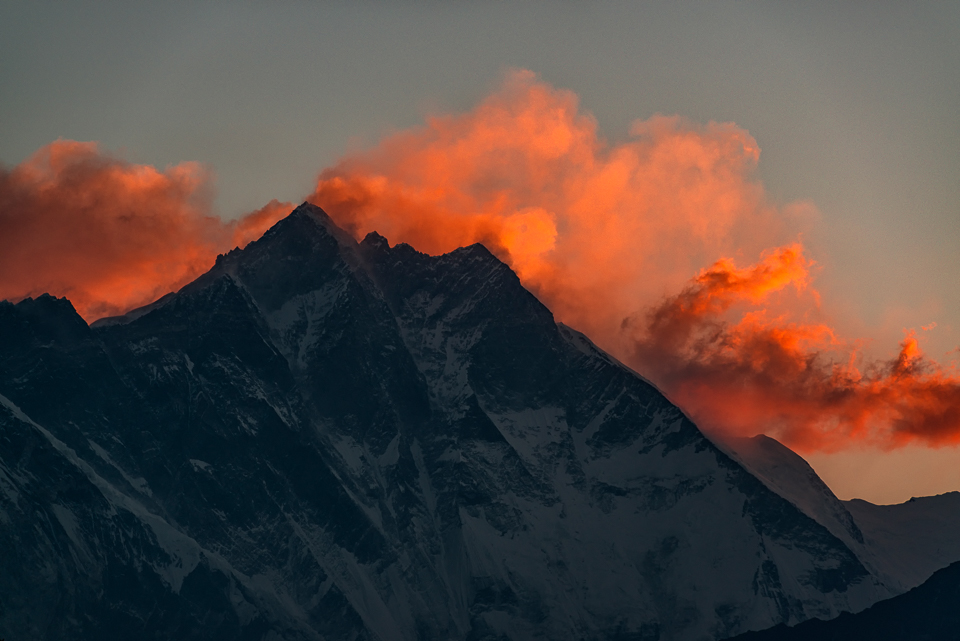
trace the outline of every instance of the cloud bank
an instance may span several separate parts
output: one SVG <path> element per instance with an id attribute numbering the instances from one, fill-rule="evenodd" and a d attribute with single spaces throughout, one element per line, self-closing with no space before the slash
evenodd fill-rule
<path id="1" fill-rule="evenodd" d="M 909 332 L 891 362 L 867 362 L 860 352 L 864 341 L 843 341 L 825 321 L 812 283 L 815 266 L 798 239 L 817 213 L 804 202 L 775 207 L 754 175 L 759 157 L 759 146 L 747 132 L 730 123 L 695 124 L 676 117 L 659 116 L 633 123 L 628 140 L 612 144 L 600 137 L 595 120 L 580 109 L 575 95 L 540 82 L 531 72 L 518 71 L 509 76 L 501 88 L 468 113 L 430 118 L 424 126 L 398 133 L 322 172 L 311 199 L 359 238 L 371 230 L 435 255 L 475 241 L 484 243 L 515 269 L 524 283 L 566 323 L 581 330 L 651 380 L 709 431 L 741 435 L 768 433 L 801 450 L 834 450 L 863 443 L 890 448 L 917 441 L 934 446 L 960 441 L 960 378 L 922 356 L 916 335 Z M 737 268 L 735 260 L 758 260 L 751 267 Z"/>
<path id="2" fill-rule="evenodd" d="M 96 144 L 59 140 L 40 149 L 31 158 L 11 170 L 0 170 L 0 298 L 16 300 L 45 293 L 68 297 L 87 321 L 123 312 L 150 302 L 190 281 L 211 267 L 217 254 L 253 240 L 291 208 L 275 201 L 231 224 L 211 215 L 212 177 L 197 163 L 186 162 L 160 171 L 153 167 L 129 163 L 102 153 Z"/>
<path id="3" fill-rule="evenodd" d="M 600 136 L 595 119 L 580 108 L 576 95 L 543 83 L 528 71 L 512 72 L 500 88 L 467 113 L 431 117 L 423 126 L 389 135 L 372 148 L 348 156 L 320 174 L 310 199 L 359 239 L 372 230 L 433 255 L 481 241 L 505 261 L 560 320 L 580 330 L 656 384 L 707 430 L 722 434 L 769 434 L 802 451 L 832 451 L 862 444 L 893 448 L 912 443 L 936 446 L 960 443 L 960 375 L 923 356 L 917 332 L 909 331 L 887 361 L 868 360 L 862 353 L 865 341 L 840 337 L 823 312 L 813 282 L 818 268 L 801 243 L 803 230 L 816 220 L 816 210 L 807 203 L 773 204 L 755 175 L 759 145 L 746 131 L 730 123 L 696 124 L 677 117 L 656 116 L 633 124 L 627 141 L 609 142 Z M 212 265 L 217 254 L 253 240 L 293 207 L 278 201 L 228 224 L 211 214 L 212 177 L 196 162 L 163 169 L 133 164 L 101 152 L 95 144 L 59 140 L 49 145 L 12 170 L 0 170 L 0 298 L 17 299 L 46 292 L 69 297 L 87 321 L 143 305 L 189 282 Z"/>
<path id="4" fill-rule="evenodd" d="M 740 270 L 726 258 L 704 270 L 677 294 L 629 320 L 624 330 L 633 338 L 626 359 L 658 382 L 703 428 L 741 435 L 771 433 L 800 451 L 836 451 L 855 444 L 868 444 L 890 449 L 915 442 L 936 446 L 960 442 L 960 376 L 923 356 L 915 331 L 908 331 L 895 357 L 887 361 L 866 361 L 859 353 L 859 342 L 844 342 L 828 324 L 793 321 L 788 313 L 771 311 L 771 298 L 790 287 L 801 293 L 809 288 L 811 262 L 803 256 L 803 248 L 798 244 L 769 251 L 758 263 Z M 742 310 L 731 323 L 727 313 L 737 305 Z"/>

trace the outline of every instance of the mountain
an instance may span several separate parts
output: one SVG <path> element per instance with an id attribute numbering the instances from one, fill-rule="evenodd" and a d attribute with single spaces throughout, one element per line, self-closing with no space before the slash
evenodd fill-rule
<path id="1" fill-rule="evenodd" d="M 878 603 L 857 614 L 844 613 L 831 621 L 809 620 L 791 628 L 782 624 L 762 632 L 751 632 L 735 637 L 736 641 L 848 641 L 852 639 L 868 639 L 872 641 L 943 641 L 960 638 L 960 578 L 960 561 L 937 571 L 926 582 L 904 594 Z"/>
<path id="2" fill-rule="evenodd" d="M 860 556 L 864 556 L 864 536 L 858 524 L 845 505 L 835 495 L 803 458 L 773 438 L 763 435 L 748 438 L 726 438 L 714 441 L 728 454 L 747 469 L 767 487 L 789 501 L 805 514 L 822 525 Z"/>
<path id="3" fill-rule="evenodd" d="M 785 498 L 844 542 L 872 574 L 897 594 L 919 586 L 936 571 L 960 559 L 960 491 L 932 497 L 914 498 L 900 505 L 876 505 L 860 499 L 840 501 L 803 458 L 774 439 L 760 435 L 750 438 L 726 438 L 716 443 L 749 470 L 769 488 Z"/>
<path id="4" fill-rule="evenodd" d="M 509 268 L 479 244 L 433 258 L 373 234 L 358 244 L 315 206 L 304 204 L 245 249 L 230 252 L 196 282 L 142 310 L 87 326 L 66 300 L 45 296 L 0 307 L 0 637 L 14 639 L 568 639 L 701 640 L 860 610 L 900 590 L 884 583 L 854 550 L 858 531 L 826 496 L 818 506 L 708 438 L 651 384 L 554 319 Z"/>
<path id="5" fill-rule="evenodd" d="M 843 502 L 863 533 L 867 547 L 873 551 L 874 561 L 888 576 L 895 576 L 905 589 L 913 588 L 926 580 L 936 571 L 960 559 L 960 492 L 950 492 L 938 496 L 913 498 L 904 503 L 895 505 L 877 505 L 858 499 Z"/>

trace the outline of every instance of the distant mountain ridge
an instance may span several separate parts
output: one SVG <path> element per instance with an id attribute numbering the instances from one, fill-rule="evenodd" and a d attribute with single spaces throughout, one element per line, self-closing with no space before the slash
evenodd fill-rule
<path id="1" fill-rule="evenodd" d="M 830 621 L 810 620 L 790 628 L 782 624 L 767 630 L 735 636 L 735 641 L 848 641 L 852 639 L 868 639 L 872 641 L 947 641 L 960 638 L 960 572 L 960 561 L 936 572 L 921 585 L 904 594 L 880 602 L 857 614 L 844 613 Z"/>
<path id="2" fill-rule="evenodd" d="M 876 577 L 897 593 L 905 592 L 923 583 L 936 571 L 960 559 L 960 491 L 930 497 L 914 498 L 899 505 L 876 505 L 860 499 L 840 501 L 804 459 L 774 439 L 762 435 L 751 438 L 728 438 L 718 442 L 719 446 L 744 465 L 766 485 L 785 498 L 844 542 Z"/>
<path id="3" fill-rule="evenodd" d="M 916 497 L 897 505 L 877 505 L 858 499 L 843 502 L 864 534 L 866 547 L 872 552 L 874 564 L 882 567 L 887 576 L 895 576 L 904 589 L 913 588 L 930 578 L 934 572 L 960 559 L 960 492 L 951 492 L 931 497 Z"/>
<path id="4" fill-rule="evenodd" d="M 758 440 L 753 457 L 713 443 L 654 387 L 563 325 L 522 286 L 514 273 L 479 244 L 433 258 L 372 234 L 358 244 L 313 205 L 303 204 L 247 248 L 221 256 L 208 274 L 149 307 L 87 326 L 66 300 L 47 297 L 0 305 L 0 632 L 5 638 L 310 639 L 720 639 L 748 630 L 859 610 L 902 590 L 857 547 L 873 535 L 807 477 L 808 486 L 776 479 L 769 460 L 792 461 L 775 444 Z"/>

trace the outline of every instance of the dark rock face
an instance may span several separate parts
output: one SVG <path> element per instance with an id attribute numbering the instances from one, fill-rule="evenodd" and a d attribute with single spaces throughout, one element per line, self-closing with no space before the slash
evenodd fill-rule
<path id="1" fill-rule="evenodd" d="M 706 639 L 862 608 L 889 594 L 840 540 L 716 447 L 652 386 L 555 320 L 507 267 L 478 244 L 435 258 L 372 235 L 357 245 L 315 207 L 303 205 L 246 249 L 223 256 L 209 273 L 148 309 L 87 327 L 67 301 L 47 297 L 0 306 L 0 635 L 7 638 L 306 639 Z"/>
<path id="2" fill-rule="evenodd" d="M 872 641 L 936 641 L 957 639 L 960 635 L 960 564 L 960 561 L 936 572 L 921 585 L 899 596 L 880 602 L 857 614 L 843 613 L 831 621 L 809 620 L 792 627 L 781 624 L 768 630 L 747 633 L 734 637 L 738 641 L 847 641 L 853 639 L 868 639 Z"/>

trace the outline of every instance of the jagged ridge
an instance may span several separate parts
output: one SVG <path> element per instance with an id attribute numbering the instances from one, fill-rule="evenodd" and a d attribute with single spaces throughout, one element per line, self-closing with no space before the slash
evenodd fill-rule
<path id="1" fill-rule="evenodd" d="M 433 258 L 373 234 L 357 244 L 316 207 L 303 204 L 249 247 L 221 257 L 209 274 L 146 309 L 87 327 L 66 302 L 48 297 L 0 307 L 2 421 L 0 476 L 5 556 L 0 567 L 0 633 L 13 638 L 97 637 L 347 639 L 564 638 L 702 639 L 861 608 L 889 594 L 840 538 L 773 490 L 711 442 L 652 386 L 555 320 L 508 268 L 479 244 Z"/>

